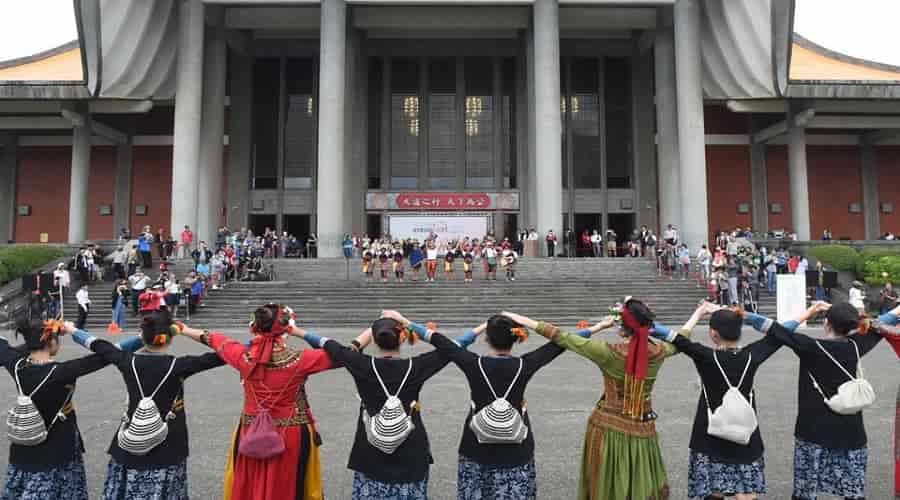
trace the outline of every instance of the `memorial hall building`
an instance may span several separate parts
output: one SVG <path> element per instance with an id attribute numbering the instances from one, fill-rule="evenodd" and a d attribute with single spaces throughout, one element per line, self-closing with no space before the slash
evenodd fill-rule
<path id="1" fill-rule="evenodd" d="M 839 239 L 875 239 L 888 230 L 900 233 L 900 68 L 841 54 L 793 33 L 793 0 L 74 0 L 78 39 L 43 53 L 0 63 L 0 240 L 19 242 L 71 242 L 113 239 L 123 226 L 134 232 L 147 225 L 178 234 L 188 224 L 204 239 L 212 239 L 218 226 L 278 229 L 299 236 L 318 233 L 320 256 L 338 256 L 343 233 L 380 234 L 405 221 L 460 220 L 474 232 L 492 230 L 502 237 L 533 226 L 538 232 L 611 228 L 623 236 L 643 225 L 658 231 L 673 223 L 694 250 L 719 229 L 787 230 L 802 239 L 818 239 L 826 227 Z"/>

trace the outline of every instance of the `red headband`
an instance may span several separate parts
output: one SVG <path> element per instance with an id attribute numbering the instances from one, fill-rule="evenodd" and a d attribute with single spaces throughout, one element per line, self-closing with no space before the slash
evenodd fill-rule
<path id="1" fill-rule="evenodd" d="M 253 378 L 255 373 L 257 378 L 261 378 L 261 373 L 256 370 L 260 365 L 264 365 L 270 362 L 275 345 L 278 339 L 288 331 L 290 325 L 283 323 L 283 315 L 288 313 L 283 308 L 279 307 L 269 331 L 264 331 L 257 328 L 254 323 L 251 327 L 251 332 L 256 336 L 251 340 L 250 353 L 250 366 L 246 378 Z"/>
<path id="2" fill-rule="evenodd" d="M 624 413 L 634 418 L 641 417 L 643 412 L 644 384 L 648 374 L 648 353 L 649 327 L 641 325 L 628 309 L 626 304 L 622 311 L 623 325 L 633 331 L 633 337 L 630 343 L 626 363 L 626 369 L 624 403 Z"/>

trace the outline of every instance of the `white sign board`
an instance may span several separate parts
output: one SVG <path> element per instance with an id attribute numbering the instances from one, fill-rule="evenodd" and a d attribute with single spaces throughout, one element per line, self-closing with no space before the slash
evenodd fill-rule
<path id="1" fill-rule="evenodd" d="M 389 215 L 389 233 L 393 239 L 406 239 L 410 238 L 423 241 L 433 234 L 438 237 L 438 242 L 446 242 L 467 237 L 481 239 L 488 233 L 489 216 L 421 216 Z"/>
<path id="2" fill-rule="evenodd" d="M 805 311 L 807 307 L 806 296 L 806 279 L 805 275 L 786 274 L 779 274 L 777 277 L 777 321 L 782 322 L 793 319 Z"/>

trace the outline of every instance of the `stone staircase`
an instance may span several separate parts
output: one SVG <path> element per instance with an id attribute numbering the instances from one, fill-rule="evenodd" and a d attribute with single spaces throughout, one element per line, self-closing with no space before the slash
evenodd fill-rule
<path id="1" fill-rule="evenodd" d="M 464 328 L 476 325 L 501 310 L 510 310 L 559 324 L 573 326 L 581 320 L 595 321 L 606 315 L 608 307 L 630 294 L 643 300 L 653 308 L 661 322 L 677 326 L 687 319 L 697 302 L 706 297 L 707 291 L 692 280 L 683 281 L 659 276 L 652 261 L 620 258 L 616 259 L 522 259 L 517 266 L 517 282 L 506 282 L 502 270 L 498 271 L 498 281 L 484 282 L 481 264 L 476 262 L 474 283 L 462 283 L 462 263 L 457 261 L 452 281 L 439 269 L 436 283 L 424 283 L 424 271 L 417 282 L 411 282 L 411 273 L 407 269 L 407 281 L 382 283 L 378 280 L 367 284 L 361 274 L 359 260 L 350 261 L 349 269 L 344 259 L 273 260 L 276 276 L 275 282 L 231 283 L 222 289 L 210 291 L 206 301 L 192 320 L 195 326 L 214 328 L 245 328 L 252 309 L 267 302 L 286 303 L 294 308 L 302 324 L 312 327 L 338 327 L 359 328 L 370 323 L 384 308 L 398 309 L 412 319 L 420 321 L 432 320 L 442 327 Z M 106 329 L 112 283 L 100 283 L 92 286 L 91 293 L 94 308 L 88 322 L 88 329 Z M 764 314 L 774 314 L 776 303 L 763 292 L 761 307 Z M 175 275 L 182 276 L 191 264 L 185 260 L 174 265 Z M 66 308 L 74 319 L 75 304 L 73 296 L 68 296 Z"/>

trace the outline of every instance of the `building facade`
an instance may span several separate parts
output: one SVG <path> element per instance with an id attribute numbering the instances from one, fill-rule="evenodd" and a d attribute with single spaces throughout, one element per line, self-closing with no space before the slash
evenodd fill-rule
<path id="1" fill-rule="evenodd" d="M 611 228 L 624 237 L 640 225 L 659 230 L 672 223 L 695 249 L 716 230 L 737 227 L 782 228 L 814 240 L 827 226 L 836 236 L 863 240 L 900 225 L 894 210 L 900 178 L 895 130 L 900 129 L 899 69 L 837 55 L 791 34 L 792 2 L 777 0 L 731 4 L 708 0 L 648 1 L 411 1 L 232 2 L 228 0 L 78 1 L 79 42 L 44 55 L 0 64 L 0 199 L 0 234 L 16 242 L 109 239 L 123 226 L 135 231 L 146 225 L 178 233 L 187 224 L 210 240 L 218 226 L 272 228 L 301 236 L 318 232 L 321 256 L 338 256 L 343 233 L 380 233 L 437 220 L 507 236 L 533 226 L 538 232 Z"/>

